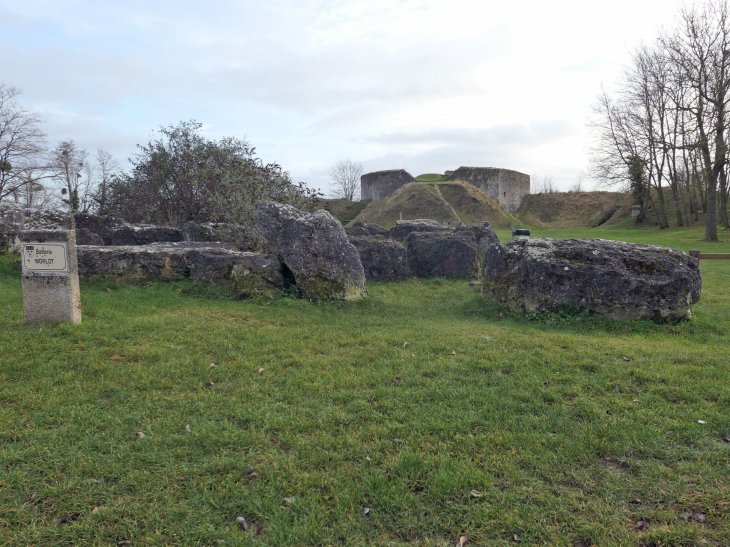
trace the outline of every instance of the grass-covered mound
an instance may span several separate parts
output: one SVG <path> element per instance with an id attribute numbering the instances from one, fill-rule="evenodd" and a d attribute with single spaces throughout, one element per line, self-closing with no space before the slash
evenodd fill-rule
<path id="1" fill-rule="evenodd" d="M 369 200 L 359 201 L 351 201 L 339 198 L 331 199 L 323 199 L 319 199 L 319 207 L 328 211 L 344 225 L 345 225 L 352 221 L 370 202 Z"/>
<path id="2" fill-rule="evenodd" d="M 573 308 L 553 317 L 515 315 L 480 301 L 479 288 L 462 281 L 430 280 L 369 284 L 370 298 L 354 303 L 312 303 L 282 295 L 274 299 L 235 301 L 187 282 L 160 283 L 140 288 L 99 281 L 81 281 L 83 324 L 24 325 L 19 269 L 10 256 L 0 259 L 0 541 L 4 545 L 271 545 L 454 546 L 463 534 L 475 545 L 526 545 L 730 545 L 730 486 L 727 479 L 730 425 L 730 292 L 730 274 L 724 261 L 702 261 L 704 292 L 693 321 L 677 325 L 599 321 Z M 243 516 L 259 534 L 244 532 L 234 519 Z M 636 230 L 649 244 L 657 230 Z"/>
<path id="3" fill-rule="evenodd" d="M 538 228 L 564 229 L 591 228 L 601 226 L 614 226 L 630 218 L 633 199 L 630 194 L 614 192 L 594 191 L 596 192 L 564 192 L 526 195 L 520 207 L 515 215 L 526 225 Z"/>
<path id="4" fill-rule="evenodd" d="M 442 182 L 437 184 L 425 183 L 413 183 L 406 185 L 390 195 L 370 203 L 356 218 L 361 218 L 364 214 L 366 219 L 388 228 L 393 227 L 401 217 L 405 220 L 424 218 L 440 221 L 460 221 L 470 224 L 486 220 L 496 227 L 503 228 L 520 225 L 520 221 L 508 213 L 483 192 L 471 185 L 459 182 Z"/>
<path id="5" fill-rule="evenodd" d="M 418 182 L 435 183 L 445 182 L 449 180 L 447 176 L 437 173 L 428 173 L 426 174 L 422 174 L 415 177 Z"/>

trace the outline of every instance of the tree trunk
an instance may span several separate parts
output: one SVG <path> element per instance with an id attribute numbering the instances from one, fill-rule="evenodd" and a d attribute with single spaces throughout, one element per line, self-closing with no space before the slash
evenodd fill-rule
<path id="1" fill-rule="evenodd" d="M 661 182 L 657 186 L 657 197 L 659 205 L 659 209 L 656 211 L 660 229 L 664 229 L 669 227 L 669 223 L 667 218 L 665 202 Z"/>

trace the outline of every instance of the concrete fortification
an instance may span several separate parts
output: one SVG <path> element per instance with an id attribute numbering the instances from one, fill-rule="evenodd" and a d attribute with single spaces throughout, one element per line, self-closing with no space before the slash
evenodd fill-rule
<path id="1" fill-rule="evenodd" d="M 378 171 L 365 174 L 361 176 L 361 200 L 376 200 L 391 194 L 403 186 L 409 183 L 416 182 L 415 178 L 403 169 L 393 170 Z"/>
<path id="2" fill-rule="evenodd" d="M 455 170 L 445 172 L 445 180 L 468 183 L 480 189 L 508 212 L 513 213 L 519 208 L 525 195 L 530 193 L 530 176 L 510 169 L 483 167 L 462 167 Z M 418 181 L 403 169 L 395 170 L 378 171 L 365 174 L 361 178 L 361 200 L 376 200 L 387 196 L 409 183 Z"/>
<path id="3" fill-rule="evenodd" d="M 485 192 L 490 198 L 494 199 L 509 212 L 513 213 L 519 208 L 525 195 L 530 193 L 530 176 L 519 172 L 507 169 L 486 167 L 461 167 L 452 172 L 450 179 L 470 183 Z"/>

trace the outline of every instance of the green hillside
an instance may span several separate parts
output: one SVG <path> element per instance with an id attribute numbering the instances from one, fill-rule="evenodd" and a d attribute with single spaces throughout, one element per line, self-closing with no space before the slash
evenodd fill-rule
<path id="1" fill-rule="evenodd" d="M 633 201 L 630 194 L 614 192 L 596 191 L 598 192 L 566 192 L 539 194 L 527 194 L 515 215 L 523 224 L 537 228 L 564 229 L 587 228 L 602 226 L 615 226 L 630 218 Z"/>
<path id="2" fill-rule="evenodd" d="M 370 202 L 370 200 L 356 201 L 351 201 L 344 199 L 319 199 L 320 207 L 328 211 L 344 225 L 345 225 L 352 221 Z"/>

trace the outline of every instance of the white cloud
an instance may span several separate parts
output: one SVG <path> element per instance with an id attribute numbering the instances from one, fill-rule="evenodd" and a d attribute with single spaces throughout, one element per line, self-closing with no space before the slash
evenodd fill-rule
<path id="1" fill-rule="evenodd" d="M 87 149 L 111 148 L 122 162 L 157 127 L 192 118 L 204 123 L 207 136 L 247 136 L 265 160 L 277 160 L 296 177 L 326 186 L 326 166 L 346 156 L 376 168 L 407 167 L 415 174 L 448 169 L 466 164 L 500 166 L 571 179 L 585 167 L 589 132 L 583 127 L 602 80 L 610 84 L 639 41 L 652 41 L 661 26 L 670 24 L 683 0 L 618 0 L 604 5 L 575 0 L 514 0 L 510 3 L 408 0 L 331 1 L 317 0 L 272 0 L 265 2 L 218 0 L 202 3 L 171 1 L 149 2 L 0 0 L 0 65 L 3 79 L 24 89 L 24 103 L 42 112 L 51 143 L 71 137 Z"/>

